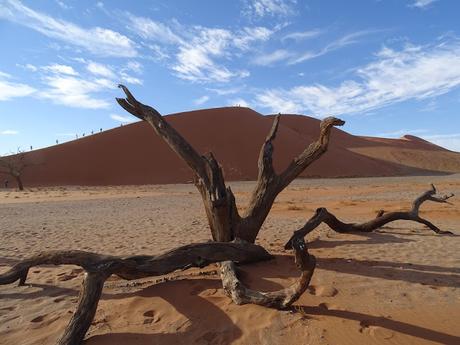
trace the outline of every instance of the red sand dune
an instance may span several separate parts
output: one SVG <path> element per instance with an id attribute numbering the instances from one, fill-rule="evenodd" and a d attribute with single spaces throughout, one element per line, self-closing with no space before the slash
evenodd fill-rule
<path id="1" fill-rule="evenodd" d="M 192 173 L 188 168 L 154 132 L 147 123 L 138 122 L 70 142 L 27 153 L 27 160 L 35 163 L 24 171 L 23 178 L 26 186 L 51 185 L 101 185 L 178 183 L 192 181 Z M 322 158 L 310 166 L 301 176 L 308 177 L 351 177 L 374 176 L 416 175 L 460 172 L 460 153 L 452 152 L 416 137 L 408 136 L 401 139 L 385 139 L 354 136 L 337 129 L 332 133 L 330 149 Z M 230 180 L 254 180 L 257 175 L 257 159 L 260 147 L 271 126 L 273 116 L 264 116 L 250 109 L 241 106 L 194 111 L 169 115 L 165 118 L 201 153 L 212 151 L 223 166 L 226 178 Z M 278 171 L 284 167 L 311 142 L 317 137 L 319 130 L 319 120 L 299 115 L 283 115 L 275 143 L 275 167 Z"/>

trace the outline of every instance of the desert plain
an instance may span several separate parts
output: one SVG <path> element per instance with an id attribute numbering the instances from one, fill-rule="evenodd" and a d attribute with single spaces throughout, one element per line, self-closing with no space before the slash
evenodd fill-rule
<path id="1" fill-rule="evenodd" d="M 84 343 L 89 345 L 154 344 L 405 344 L 460 344 L 460 222 L 459 199 L 454 197 L 451 204 L 424 202 L 420 214 L 453 235 L 438 235 L 418 223 L 403 221 L 394 222 L 372 233 L 350 234 L 335 233 L 324 224 L 307 236 L 310 253 L 316 256 L 318 263 L 309 288 L 290 310 L 280 311 L 254 305 L 237 306 L 223 293 L 217 265 L 175 272 L 167 276 L 127 281 L 112 277 L 106 282 L 96 315 Z M 77 249 L 115 255 L 158 254 L 178 246 L 211 239 L 200 195 L 192 184 L 169 184 L 165 185 L 84 187 L 73 186 L 30 188 L 23 193 L 2 189 L 0 193 L 0 273 L 23 258 L 44 250 Z M 408 210 L 413 199 L 435 184 L 440 193 L 460 194 L 460 174 L 440 176 L 316 179 L 297 179 L 279 195 L 258 237 L 258 242 L 275 255 L 275 260 L 244 266 L 242 280 L 251 288 L 272 291 L 291 284 L 299 276 L 291 253 L 282 247 L 295 229 L 300 228 L 318 207 L 326 207 L 343 221 L 358 222 L 373 218 L 378 210 Z M 26 285 L 19 287 L 15 284 L 0 286 L 0 341 L 1 345 L 52 344 L 59 338 L 74 310 L 83 276 L 82 268 L 70 266 L 41 266 L 31 270 Z M 244 208 L 254 184 L 250 182 L 230 182 L 240 209 Z"/>

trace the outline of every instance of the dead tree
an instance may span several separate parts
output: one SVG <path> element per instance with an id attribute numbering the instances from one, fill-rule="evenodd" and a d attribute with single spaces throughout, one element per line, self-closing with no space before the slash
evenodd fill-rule
<path id="1" fill-rule="evenodd" d="M 23 152 L 18 152 L 17 154 L 13 154 L 8 156 L 0 156 L 0 174 L 8 175 L 14 178 L 20 191 L 23 191 L 24 189 L 22 178 L 21 176 L 24 170 L 28 165 L 26 162 L 25 155 Z"/>
<path id="2" fill-rule="evenodd" d="M 237 209 L 233 192 L 226 185 L 221 167 L 211 152 L 202 156 L 168 123 L 158 111 L 137 101 L 125 86 L 119 85 L 126 95 L 125 99 L 117 98 L 118 103 L 127 111 L 133 115 L 149 123 L 155 131 L 171 148 L 193 170 L 195 184 L 201 194 L 212 236 L 215 241 L 230 241 L 236 237 L 253 243 L 278 194 L 285 188 L 311 164 L 319 158 L 327 151 L 331 131 L 334 126 L 342 126 L 345 121 L 332 117 L 325 118 L 320 125 L 320 134 L 318 139 L 307 147 L 301 154 L 294 158 L 285 170 L 278 174 L 274 170 L 272 158 L 274 150 L 273 142 L 276 136 L 280 119 L 280 115 L 275 116 L 272 127 L 263 144 L 258 159 L 258 178 L 248 206 L 244 214 L 240 215 Z"/>
<path id="3" fill-rule="evenodd" d="M 202 267 L 217 262 L 222 262 L 222 271 L 229 267 L 228 275 L 223 273 L 223 282 L 225 291 L 233 295 L 232 297 L 238 304 L 253 303 L 278 308 L 284 308 L 289 306 L 298 299 L 307 288 L 315 267 L 315 258 L 307 252 L 305 243 L 303 239 L 297 239 L 293 246 L 295 251 L 296 263 L 301 272 L 299 280 L 290 287 L 276 292 L 264 293 L 246 289 L 237 278 L 233 267 L 234 262 L 241 263 L 257 262 L 270 259 L 271 255 L 262 247 L 245 241 L 198 243 L 180 247 L 158 256 L 141 255 L 124 257 L 111 256 L 82 251 L 57 251 L 45 252 L 21 261 L 6 272 L 0 275 L 0 285 L 9 284 L 19 281 L 19 285 L 24 285 L 30 268 L 41 265 L 76 265 L 81 267 L 86 271 L 80 292 L 77 307 L 64 332 L 57 342 L 58 345 L 80 345 L 95 315 L 105 281 L 112 275 L 128 280 L 164 275 L 177 270 L 182 270 L 194 267 Z"/>
<path id="4" fill-rule="evenodd" d="M 306 223 L 302 228 L 294 232 L 294 234 L 286 244 L 284 249 L 293 249 L 292 244 L 298 239 L 304 237 L 318 227 L 321 223 L 325 223 L 333 230 L 340 233 L 361 232 L 371 232 L 391 222 L 398 220 L 407 220 L 417 222 L 425 225 L 437 234 L 452 234 L 452 232 L 440 229 L 435 225 L 429 221 L 419 216 L 420 208 L 425 201 L 430 201 L 440 203 L 449 203 L 448 201 L 454 194 L 440 196 L 436 196 L 437 192 L 435 186 L 431 183 L 431 189 L 425 192 L 413 201 L 411 210 L 407 211 L 387 212 L 380 210 L 375 218 L 363 223 L 345 223 L 341 221 L 334 215 L 325 208 L 318 208 L 315 213 Z"/>
<path id="5" fill-rule="evenodd" d="M 296 231 L 285 247 L 294 250 L 296 264 L 301 272 L 299 280 L 289 287 L 275 292 L 261 292 L 249 289 L 238 279 L 238 272 L 235 263 L 246 263 L 265 260 L 271 257 L 263 247 L 254 244 L 256 237 L 278 194 L 292 182 L 302 171 L 326 152 L 332 127 L 345 124 L 342 120 L 332 117 L 326 118 L 321 122 L 319 138 L 294 159 L 282 173 L 275 173 L 272 160 L 274 149 L 273 145 L 281 115 L 276 116 L 270 131 L 263 144 L 259 156 L 258 162 L 259 174 L 247 209 L 241 216 L 237 209 L 234 196 L 230 188 L 225 185 L 222 169 L 212 153 L 201 156 L 194 149 L 156 110 L 137 101 L 125 86 L 120 85 L 126 95 L 126 99 L 117 99 L 118 103 L 129 112 L 139 118 L 148 122 L 159 136 L 185 161 L 194 173 L 196 185 L 202 197 L 214 242 L 193 244 L 175 249 L 158 256 L 142 256 L 118 257 L 79 251 L 68 251 L 46 252 L 21 261 L 6 272 L 0 275 L 0 284 L 9 284 L 19 280 L 20 285 L 25 283 L 29 269 L 35 265 L 52 264 L 57 265 L 68 264 L 81 266 L 86 272 L 79 298 L 78 306 L 58 344 L 63 345 L 77 345 L 81 343 L 94 317 L 105 281 L 112 273 L 123 279 L 135 279 L 166 274 L 179 269 L 186 269 L 190 267 L 203 267 L 211 263 L 219 262 L 224 291 L 236 304 L 252 303 L 280 309 L 288 307 L 297 300 L 306 289 L 314 272 L 316 259 L 309 254 L 303 237 L 324 221 L 333 229 L 340 232 L 359 231 L 370 231 L 390 221 L 398 219 L 408 219 L 431 225 L 432 229 L 439 233 L 445 233 L 418 216 L 419 207 L 426 200 L 445 202 L 451 196 L 435 197 L 435 187 L 416 200 L 410 212 L 382 213 L 375 220 L 361 224 L 349 224 L 341 222 L 324 208 L 320 208 L 302 229 Z"/>

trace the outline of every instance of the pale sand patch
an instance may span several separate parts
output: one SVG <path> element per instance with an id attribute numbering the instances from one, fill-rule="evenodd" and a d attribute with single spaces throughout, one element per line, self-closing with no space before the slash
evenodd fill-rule
<path id="1" fill-rule="evenodd" d="M 254 288 L 273 290 L 291 283 L 298 274 L 290 253 L 283 250 L 283 245 L 295 229 L 301 226 L 317 207 L 324 206 L 344 220 L 357 221 L 372 218 L 378 209 L 395 210 L 408 208 L 414 197 L 429 188 L 429 183 L 434 182 L 440 192 L 453 192 L 459 196 L 452 199 L 453 205 L 425 203 L 421 212 L 442 229 L 453 231 L 457 236 L 438 236 L 418 224 L 400 221 L 371 234 L 337 234 L 322 226 L 309 236 L 311 251 L 319 261 L 309 289 L 296 304 L 299 312 L 278 311 L 251 305 L 235 306 L 223 293 L 213 265 L 205 269 L 210 275 L 198 275 L 198 269 L 175 273 L 171 281 L 161 282 L 156 278 L 128 282 L 113 278 L 108 281 L 93 324 L 88 334 L 87 344 L 427 344 L 460 344 L 460 212 L 460 176 L 455 176 L 313 180 L 298 180 L 280 195 L 259 236 L 259 242 L 277 256 L 275 260 L 246 267 L 244 281 Z M 70 187 L 37 189 L 24 193 L 0 191 L 0 271 L 4 270 L 21 258 L 43 250 L 60 249 L 80 249 L 112 254 L 155 254 L 183 244 L 209 240 L 209 233 L 199 194 L 192 185 L 163 185 L 159 186 L 94 187 Z M 63 266 L 59 267 L 38 267 L 31 270 L 27 286 L 0 286 L 0 344 L 51 344 L 59 337 L 75 306 L 82 276 L 78 267 Z M 241 206 L 247 201 L 253 182 L 230 183 Z"/>

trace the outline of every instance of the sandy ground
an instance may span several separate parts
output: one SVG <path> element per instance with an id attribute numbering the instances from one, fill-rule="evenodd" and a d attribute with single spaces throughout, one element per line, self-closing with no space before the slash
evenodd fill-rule
<path id="1" fill-rule="evenodd" d="M 198 269 L 174 273 L 169 281 L 154 278 L 128 282 L 113 277 L 107 282 L 93 325 L 87 335 L 86 344 L 413 344 L 460 344 L 460 200 L 453 198 L 453 205 L 425 203 L 421 213 L 443 229 L 453 231 L 455 236 L 439 236 L 415 223 L 397 222 L 374 233 L 362 235 L 333 233 L 323 225 L 308 237 L 310 248 L 319 261 L 309 289 L 299 300 L 294 311 L 278 311 L 252 305 L 236 306 L 223 294 L 215 266 L 206 268 L 207 275 L 200 275 Z M 0 273 L 22 258 L 42 250 L 61 249 L 79 249 L 111 254 L 156 254 L 180 245 L 210 239 L 198 191 L 191 185 L 159 185 L 155 186 L 35 188 L 24 193 L 0 190 Z M 460 175 L 428 177 L 308 180 L 298 180 L 279 196 L 259 236 L 259 242 L 276 255 L 276 260 L 245 267 L 244 281 L 251 287 L 266 290 L 274 290 L 292 283 L 297 275 L 291 253 L 283 251 L 283 245 L 293 231 L 301 226 L 317 207 L 325 206 L 343 220 L 356 221 L 370 219 L 380 209 L 390 210 L 407 209 L 414 198 L 429 188 L 429 183 L 434 181 L 441 192 L 460 194 Z M 69 266 L 37 267 L 31 271 L 26 286 L 0 286 L 0 344 L 53 344 L 61 333 L 75 306 L 82 277 L 81 269 Z M 231 183 L 241 206 L 247 201 L 253 182 Z"/>

